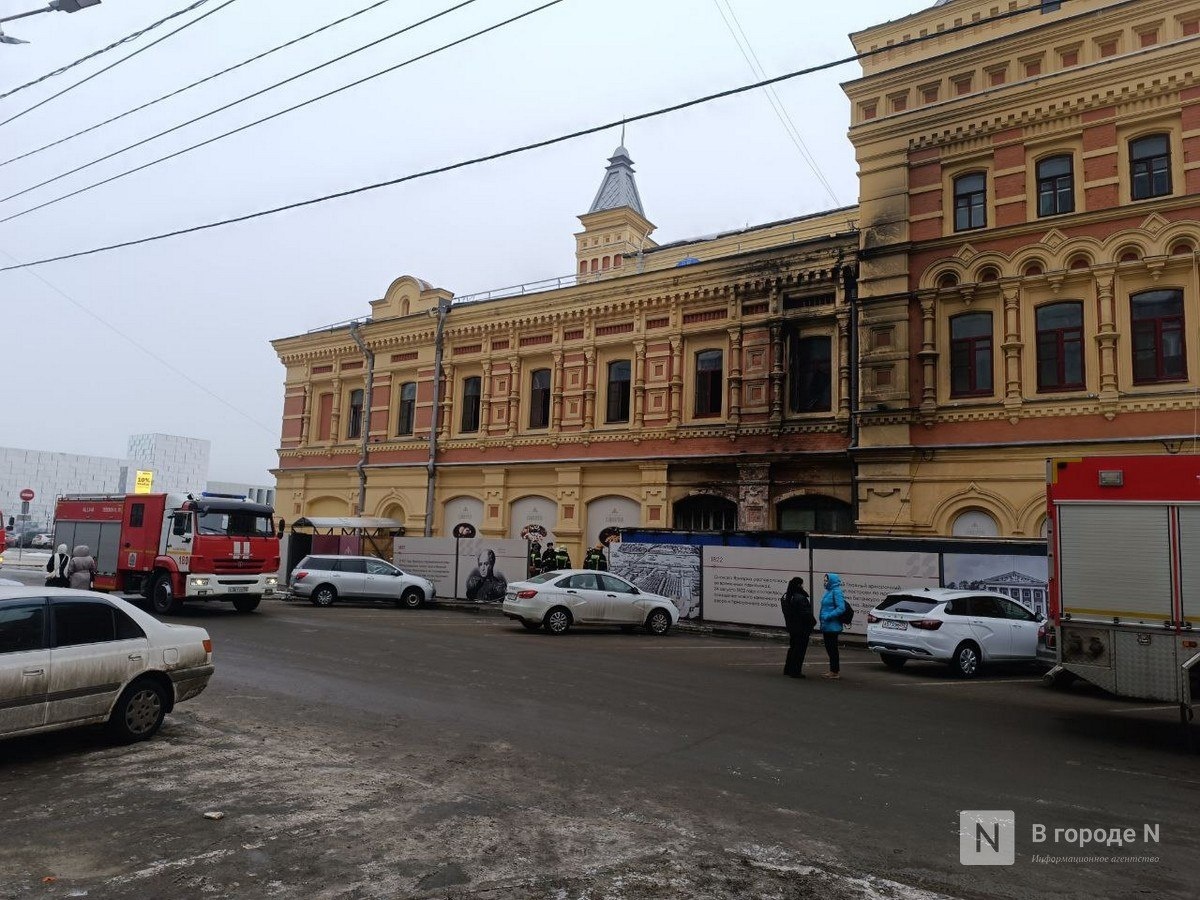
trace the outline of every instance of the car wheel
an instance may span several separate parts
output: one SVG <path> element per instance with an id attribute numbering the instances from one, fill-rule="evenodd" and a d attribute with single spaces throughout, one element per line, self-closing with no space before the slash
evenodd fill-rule
<path id="1" fill-rule="evenodd" d="M 886 667 L 892 670 L 898 670 L 904 667 L 907 660 L 905 657 L 893 654 L 881 653 L 881 660 Z"/>
<path id="2" fill-rule="evenodd" d="M 417 609 L 424 605 L 424 594 L 419 588 L 408 588 L 402 594 L 398 604 L 407 609 Z"/>
<path id="3" fill-rule="evenodd" d="M 671 617 L 665 610 L 657 609 L 651 612 L 647 618 L 645 624 L 645 628 L 648 633 L 657 636 L 662 636 L 667 634 L 671 627 Z"/>
<path id="4" fill-rule="evenodd" d="M 972 642 L 967 641 L 962 644 L 957 648 L 951 661 L 951 667 L 955 674 L 962 678 L 974 678 L 978 673 L 982 662 L 978 646 Z"/>
<path id="5" fill-rule="evenodd" d="M 530 621 L 522 619 L 520 621 L 522 626 L 528 631 L 535 632 L 542 628 L 542 622 Z"/>
<path id="6" fill-rule="evenodd" d="M 163 688 L 152 680 L 142 678 L 132 683 L 119 698 L 111 714 L 108 724 L 109 731 L 114 740 L 123 743 L 131 743 L 148 739 L 159 730 L 166 712 L 166 698 Z"/>
<path id="7" fill-rule="evenodd" d="M 168 573 L 161 573 L 154 582 L 151 593 L 151 602 L 154 610 L 161 615 L 177 615 L 182 609 L 183 601 L 174 595 L 171 578 Z"/>
<path id="8" fill-rule="evenodd" d="M 326 584 L 320 586 L 314 590 L 311 596 L 311 602 L 315 605 L 321 607 L 328 607 L 333 605 L 337 598 L 337 590 L 331 585 Z"/>
<path id="9" fill-rule="evenodd" d="M 237 612 L 245 614 L 251 613 L 257 609 L 260 603 L 261 597 L 237 597 L 233 599 L 233 605 Z"/>
<path id="10" fill-rule="evenodd" d="M 570 612 L 566 609 L 562 607 L 556 607 L 548 611 L 544 619 L 543 625 L 546 631 L 554 635 L 561 635 L 566 633 L 570 629 L 572 622 L 572 618 Z"/>

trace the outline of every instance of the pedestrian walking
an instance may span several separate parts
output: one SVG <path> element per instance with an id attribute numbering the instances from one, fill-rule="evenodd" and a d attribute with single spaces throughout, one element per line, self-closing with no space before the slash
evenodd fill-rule
<path id="1" fill-rule="evenodd" d="M 46 587 L 67 587 L 69 582 L 67 573 L 67 569 L 70 563 L 71 556 L 65 543 L 61 543 L 48 561 L 46 567 L 47 576 L 45 582 Z"/>
<path id="2" fill-rule="evenodd" d="M 90 590 L 97 570 L 97 565 L 87 545 L 78 545 L 73 550 L 72 557 L 66 569 L 70 589 Z"/>
<path id="3" fill-rule="evenodd" d="M 781 598 L 781 605 L 785 623 L 789 636 L 789 646 L 783 674 L 795 678 L 804 678 L 803 667 L 805 657 L 815 622 L 810 596 L 804 587 L 804 578 L 796 576 L 790 580 L 785 593 Z"/>
<path id="4" fill-rule="evenodd" d="M 829 660 L 829 671 L 821 676 L 827 679 L 840 679 L 840 661 L 838 643 L 843 627 L 843 619 L 848 608 L 842 588 L 840 574 L 826 574 L 824 580 L 825 592 L 822 598 L 820 608 L 820 626 L 824 644 Z"/>

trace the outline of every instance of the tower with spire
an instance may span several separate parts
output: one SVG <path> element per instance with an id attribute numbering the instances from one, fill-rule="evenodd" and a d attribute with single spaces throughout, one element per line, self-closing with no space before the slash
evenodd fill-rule
<path id="1" fill-rule="evenodd" d="M 622 143 L 609 160 L 604 178 L 588 213 L 579 217 L 584 230 L 577 233 L 577 272 L 581 279 L 596 279 L 620 273 L 632 261 L 624 257 L 658 246 L 649 236 L 656 228 L 645 216 L 637 186 L 632 161 L 623 143 L 623 134 Z"/>

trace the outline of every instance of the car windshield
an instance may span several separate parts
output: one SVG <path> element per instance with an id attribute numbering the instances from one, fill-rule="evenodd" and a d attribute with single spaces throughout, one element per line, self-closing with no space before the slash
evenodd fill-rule
<path id="1" fill-rule="evenodd" d="M 890 595 L 878 606 L 878 610 L 900 613 L 926 614 L 939 605 L 939 601 L 928 598 L 905 595 Z"/>
<path id="2" fill-rule="evenodd" d="M 198 514 L 198 534 L 205 535 L 268 537 L 273 534 L 273 524 L 270 517 L 235 511 L 236 512 L 210 512 Z"/>

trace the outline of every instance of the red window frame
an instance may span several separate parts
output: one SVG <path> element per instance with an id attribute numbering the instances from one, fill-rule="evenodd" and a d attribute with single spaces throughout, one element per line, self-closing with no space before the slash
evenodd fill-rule
<path id="1" fill-rule="evenodd" d="M 1035 309 L 1037 370 L 1038 392 L 1046 392 L 1082 389 L 1085 385 L 1085 360 L 1083 350 L 1083 304 L 1078 301 L 1065 301 L 1040 305 Z M 1078 325 L 1055 327 L 1043 327 L 1041 323 L 1042 314 L 1072 306 L 1078 317 Z M 1079 381 L 1067 381 L 1067 357 L 1070 352 L 1078 353 L 1079 369 Z M 1044 380 L 1044 371 L 1051 358 L 1046 355 L 1047 351 L 1051 352 L 1054 365 L 1054 381 Z"/>
<path id="2" fill-rule="evenodd" d="M 706 350 L 695 353 L 695 385 L 694 418 L 712 418 L 721 416 L 723 408 L 723 352 L 719 350 Z"/>
<path id="3" fill-rule="evenodd" d="M 1131 308 L 1133 380 L 1135 384 L 1149 384 L 1185 381 L 1187 377 L 1187 360 L 1183 292 L 1177 289 L 1166 289 L 1138 293 L 1130 297 Z M 1170 300 L 1178 307 L 1178 312 L 1165 315 L 1138 315 L 1139 300 L 1145 305 Z M 1170 374 L 1167 363 L 1168 358 L 1164 356 L 1164 343 L 1169 339 L 1178 339 L 1178 373 Z M 1145 368 L 1139 365 L 1139 354 L 1145 349 L 1151 350 L 1154 370 L 1152 375 L 1145 374 Z M 1142 347 L 1144 341 L 1149 345 Z"/>
<path id="4" fill-rule="evenodd" d="M 988 396 L 994 394 L 994 379 L 995 375 L 992 313 L 963 313 L 950 319 L 951 343 L 951 397 Z M 973 334 L 955 337 L 956 326 L 966 327 L 972 319 L 981 321 L 986 319 L 988 325 L 987 334 Z M 987 371 L 986 386 L 982 382 L 981 367 L 978 362 L 984 353 L 987 359 Z M 966 386 L 960 389 L 955 386 L 959 383 L 958 375 L 961 371 L 965 373 Z"/>

